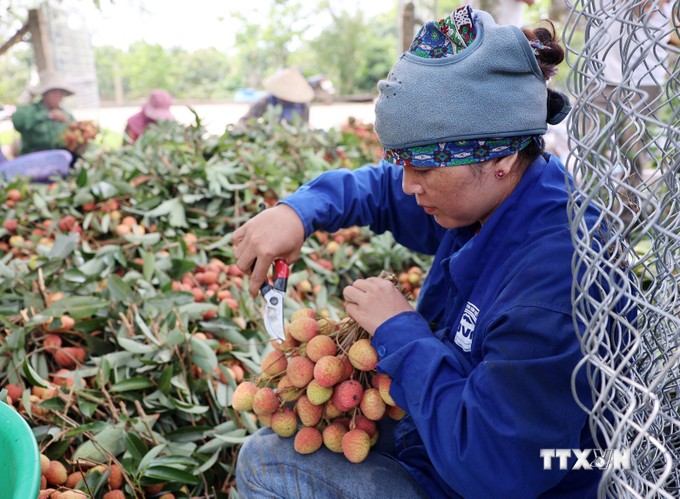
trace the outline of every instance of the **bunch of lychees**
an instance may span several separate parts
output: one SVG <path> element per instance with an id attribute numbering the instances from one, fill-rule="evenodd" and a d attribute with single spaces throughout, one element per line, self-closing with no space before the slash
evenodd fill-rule
<path id="1" fill-rule="evenodd" d="M 378 431 L 376 422 L 387 416 L 397 420 L 404 416 L 404 411 L 396 405 L 389 393 L 391 381 L 387 375 L 376 372 L 378 356 L 370 341 L 370 335 L 349 317 L 338 322 L 318 316 L 311 308 L 302 308 L 293 313 L 286 327 L 286 340 L 280 343 L 272 341 L 273 349 L 261 361 L 261 373 L 255 380 L 242 382 L 237 386 L 232 399 L 232 407 L 237 411 L 253 411 L 262 425 L 269 427 L 281 437 L 295 437 L 294 449 L 301 454 L 311 454 L 324 445 L 333 452 L 342 452 L 349 461 L 358 463 L 367 458 L 371 446 L 377 442 Z"/>

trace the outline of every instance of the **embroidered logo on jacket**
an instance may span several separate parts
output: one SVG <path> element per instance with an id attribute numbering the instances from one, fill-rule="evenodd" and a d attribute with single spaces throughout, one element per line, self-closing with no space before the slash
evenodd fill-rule
<path id="1" fill-rule="evenodd" d="M 458 327 L 454 340 L 457 345 L 464 351 L 468 352 L 470 351 L 475 327 L 479 312 L 479 309 L 475 305 L 468 301 Z"/>

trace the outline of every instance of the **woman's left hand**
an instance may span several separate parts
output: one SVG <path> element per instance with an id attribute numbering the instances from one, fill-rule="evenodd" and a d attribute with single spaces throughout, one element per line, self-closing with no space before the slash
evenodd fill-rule
<path id="1" fill-rule="evenodd" d="M 414 311 L 411 305 L 393 283 L 383 278 L 371 277 L 372 278 L 356 280 L 351 286 L 347 286 L 343 291 L 346 312 L 362 327 L 372 336 L 376 329 L 385 321 L 403 312 Z"/>

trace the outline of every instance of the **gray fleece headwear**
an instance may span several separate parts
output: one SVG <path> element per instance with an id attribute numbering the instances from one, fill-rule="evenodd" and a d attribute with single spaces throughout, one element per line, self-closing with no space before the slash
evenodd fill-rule
<path id="1" fill-rule="evenodd" d="M 476 37 L 467 48 L 449 57 L 439 58 L 424 58 L 406 51 L 388 74 L 388 79 L 378 82 L 379 96 L 375 107 L 376 117 L 375 129 L 383 147 L 387 149 L 397 149 L 462 140 L 539 135 L 547 132 L 547 87 L 529 42 L 520 29 L 509 25 L 497 25 L 488 13 L 475 10 Z"/>

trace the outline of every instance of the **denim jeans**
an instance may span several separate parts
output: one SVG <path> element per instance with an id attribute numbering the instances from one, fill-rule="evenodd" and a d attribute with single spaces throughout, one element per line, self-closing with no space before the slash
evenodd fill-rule
<path id="1" fill-rule="evenodd" d="M 398 462 L 380 450 L 378 442 L 363 462 L 355 464 L 347 460 L 342 453 L 335 453 L 324 447 L 309 455 L 298 454 L 293 447 L 294 437 L 282 438 L 268 429 L 261 429 L 245 441 L 238 456 L 236 475 L 238 495 L 243 499 L 255 498 L 314 499 L 343 498 L 365 499 L 370 498 L 427 498 L 410 474 Z"/>

